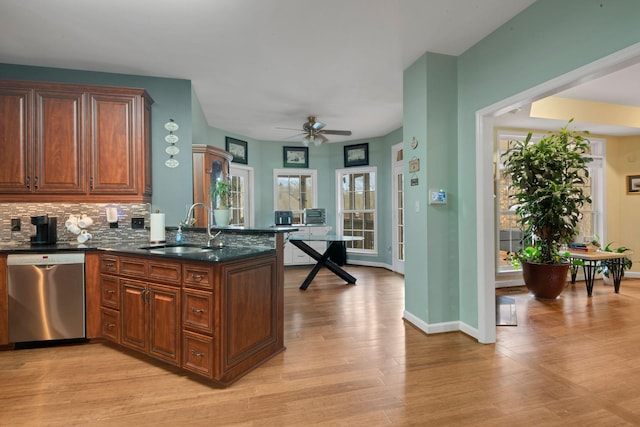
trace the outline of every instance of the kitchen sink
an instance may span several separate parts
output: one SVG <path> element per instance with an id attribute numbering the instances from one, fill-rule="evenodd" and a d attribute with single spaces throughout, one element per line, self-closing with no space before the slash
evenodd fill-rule
<path id="1" fill-rule="evenodd" d="M 196 245 L 161 245 L 159 246 L 149 246 L 138 248 L 140 249 L 147 250 L 151 253 L 158 254 L 189 254 L 210 252 L 218 248 L 216 247 L 211 247 Z"/>

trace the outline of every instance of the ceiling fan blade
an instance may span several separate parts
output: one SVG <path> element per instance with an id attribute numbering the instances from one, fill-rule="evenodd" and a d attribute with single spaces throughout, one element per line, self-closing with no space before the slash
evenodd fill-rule
<path id="1" fill-rule="evenodd" d="M 290 136 L 284 139 L 291 139 L 299 137 L 305 135 L 309 135 L 305 132 L 301 132 L 303 133 L 300 133 Z"/>
<path id="2" fill-rule="evenodd" d="M 347 130 L 321 130 L 320 132 L 324 134 L 336 135 L 351 136 L 352 134 L 352 132 Z"/>
<path id="3" fill-rule="evenodd" d="M 279 127 L 275 127 L 275 129 L 288 130 L 292 130 L 301 132 L 304 130 L 296 128 Z"/>

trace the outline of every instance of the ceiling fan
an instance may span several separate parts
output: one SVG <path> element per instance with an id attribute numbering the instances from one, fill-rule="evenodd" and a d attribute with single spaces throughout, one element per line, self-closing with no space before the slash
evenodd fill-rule
<path id="1" fill-rule="evenodd" d="M 317 121 L 314 116 L 309 116 L 306 122 L 302 125 L 301 133 L 293 136 L 288 139 L 304 135 L 304 137 L 302 141 L 303 145 L 307 146 L 312 142 L 317 146 L 323 143 L 329 142 L 329 139 L 323 135 L 338 135 L 349 136 L 353 133 L 349 130 L 334 130 L 324 129 L 325 123 Z M 280 129 L 286 129 L 285 127 Z"/>

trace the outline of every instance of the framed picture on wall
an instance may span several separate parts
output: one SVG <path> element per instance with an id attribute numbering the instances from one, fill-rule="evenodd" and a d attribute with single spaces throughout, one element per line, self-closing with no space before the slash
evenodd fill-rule
<path id="1" fill-rule="evenodd" d="M 225 149 L 234 156 L 233 157 L 232 161 L 236 163 L 247 164 L 248 160 L 247 143 L 248 142 L 229 137 L 226 137 L 225 142 Z"/>
<path id="2" fill-rule="evenodd" d="M 627 194 L 640 194 L 640 175 L 628 175 L 627 178 Z"/>
<path id="3" fill-rule="evenodd" d="M 365 166 L 369 165 L 368 143 L 361 144 L 344 146 L 344 167 L 359 166 Z"/>
<path id="4" fill-rule="evenodd" d="M 308 168 L 308 147 L 288 147 L 284 146 L 283 149 L 283 167 L 302 168 Z"/>

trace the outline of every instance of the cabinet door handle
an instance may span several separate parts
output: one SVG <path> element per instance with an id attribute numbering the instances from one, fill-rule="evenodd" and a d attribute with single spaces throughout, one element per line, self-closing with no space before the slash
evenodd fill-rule
<path id="1" fill-rule="evenodd" d="M 105 323 L 104 325 L 105 327 L 111 329 L 109 328 L 114 328 L 116 325 L 112 323 Z"/>
<path id="2" fill-rule="evenodd" d="M 201 281 L 206 276 L 202 275 L 193 274 L 192 273 L 191 278 L 196 281 Z"/>
<path id="3" fill-rule="evenodd" d="M 93 184 L 93 177 L 90 177 L 90 189 L 92 190 L 94 189 Z"/>
<path id="4" fill-rule="evenodd" d="M 31 184 L 30 180 L 30 176 L 27 176 L 26 179 L 26 187 L 29 188 L 30 188 Z"/>
<path id="5" fill-rule="evenodd" d="M 192 312 L 197 313 L 203 313 L 206 311 L 203 309 L 198 309 L 194 307 L 192 307 L 191 310 Z"/>
<path id="6" fill-rule="evenodd" d="M 195 350 L 191 350 L 191 354 L 194 356 L 199 357 L 203 357 L 206 355 L 203 353 L 198 352 Z"/>
<path id="7" fill-rule="evenodd" d="M 107 294 L 112 295 L 116 293 L 116 291 L 111 289 L 106 289 L 105 292 Z"/>
<path id="8" fill-rule="evenodd" d="M 34 179 L 34 189 L 38 189 L 38 176 L 35 176 Z"/>

